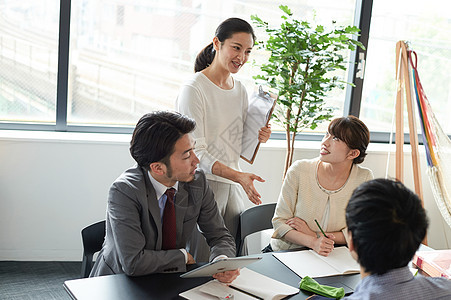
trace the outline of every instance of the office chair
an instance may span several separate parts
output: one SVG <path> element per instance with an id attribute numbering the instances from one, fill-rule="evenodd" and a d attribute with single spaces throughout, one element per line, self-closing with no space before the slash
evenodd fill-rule
<path id="1" fill-rule="evenodd" d="M 89 277 L 93 264 L 93 254 L 101 250 L 104 241 L 105 233 L 105 220 L 86 226 L 81 232 L 82 237 L 83 249 L 83 256 L 81 272 L 81 277 L 85 278 Z"/>
<path id="2" fill-rule="evenodd" d="M 273 228 L 272 224 L 272 220 L 276 206 L 276 203 L 270 203 L 268 204 L 263 204 L 249 208 L 241 213 L 240 215 L 238 231 L 236 239 L 236 247 L 237 249 L 236 256 L 240 256 L 244 245 L 244 241 L 247 236 L 253 233 L 264 230 Z"/>

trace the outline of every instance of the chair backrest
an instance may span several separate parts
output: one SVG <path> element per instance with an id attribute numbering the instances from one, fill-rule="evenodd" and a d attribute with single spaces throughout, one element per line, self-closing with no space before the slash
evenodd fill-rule
<path id="1" fill-rule="evenodd" d="M 93 264 L 93 255 L 97 252 L 101 250 L 104 241 L 105 235 L 105 220 L 93 224 L 86 227 L 81 231 L 83 247 L 83 254 L 81 274 L 82 278 L 87 278 L 91 271 Z"/>
<path id="2" fill-rule="evenodd" d="M 263 204 L 249 208 L 240 214 L 239 225 L 236 241 L 237 252 L 236 255 L 240 257 L 244 244 L 244 239 L 250 234 L 264 230 L 273 228 L 272 224 L 272 220 L 276 206 L 276 203 L 270 203 L 266 204 Z"/>

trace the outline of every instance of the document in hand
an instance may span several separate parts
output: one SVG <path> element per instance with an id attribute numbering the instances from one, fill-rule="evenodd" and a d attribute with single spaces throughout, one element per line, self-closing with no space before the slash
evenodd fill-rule
<path id="1" fill-rule="evenodd" d="M 287 296 L 295 294 L 299 292 L 299 289 L 288 285 L 246 268 L 240 269 L 240 274 L 237 279 L 234 280 L 230 286 L 221 283 L 216 280 L 212 280 L 206 283 L 180 294 L 180 296 L 189 299 L 204 300 L 230 299 L 239 300 L 260 298 L 261 299 L 282 299 Z"/>
<path id="2" fill-rule="evenodd" d="M 326 257 L 318 254 L 312 250 L 306 250 L 291 252 L 272 253 L 272 254 L 294 272 L 302 277 L 309 276 L 313 278 L 349 274 L 359 273 L 360 269 L 359 265 L 352 257 L 347 247 L 343 246 L 341 247 L 337 247 Z"/>
<path id="3" fill-rule="evenodd" d="M 259 148 L 260 143 L 258 140 L 258 135 L 259 129 L 267 125 L 268 124 L 276 103 L 276 99 L 272 98 L 268 93 L 264 92 L 261 86 L 259 88 L 259 92 L 253 95 L 249 102 L 246 120 L 245 121 L 243 130 L 241 158 L 246 161 L 252 164 Z"/>
<path id="4" fill-rule="evenodd" d="M 216 273 L 221 272 L 243 268 L 245 266 L 255 262 L 263 258 L 260 256 L 258 257 L 237 257 L 220 259 L 209 263 L 188 272 L 182 274 L 179 276 L 183 278 L 198 277 L 209 277 Z"/>

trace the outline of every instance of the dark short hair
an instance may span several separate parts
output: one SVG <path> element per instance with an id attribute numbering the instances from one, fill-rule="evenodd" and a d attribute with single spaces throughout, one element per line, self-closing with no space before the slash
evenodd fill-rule
<path id="1" fill-rule="evenodd" d="M 134 130 L 130 146 L 130 151 L 131 155 L 138 164 L 140 166 L 148 170 L 151 163 L 156 162 L 162 162 L 169 166 L 169 158 L 174 151 L 174 145 L 182 136 L 193 131 L 196 124 L 194 120 L 184 115 L 177 112 L 167 111 L 154 111 L 141 117 Z"/>
<path id="2" fill-rule="evenodd" d="M 224 21 L 218 26 L 216 30 L 215 35 L 222 44 L 225 40 L 230 38 L 233 34 L 242 32 L 246 33 L 251 34 L 254 42 L 256 41 L 256 37 L 254 31 L 252 27 L 249 23 L 242 19 L 238 18 L 229 18 Z M 201 71 L 207 67 L 211 64 L 215 56 L 215 51 L 212 43 L 211 43 L 200 51 L 196 58 L 194 68 L 195 72 Z"/>
<path id="3" fill-rule="evenodd" d="M 346 221 L 348 229 L 352 235 L 352 239 L 359 262 L 366 272 L 373 274 L 383 274 L 392 269 L 403 267 L 407 265 L 414 255 L 426 234 L 428 223 L 426 213 L 418 196 L 399 181 L 384 179 L 376 179 L 364 183 L 354 190 L 346 209 Z"/>
<path id="4" fill-rule="evenodd" d="M 354 158 L 353 163 L 355 164 L 359 164 L 363 162 L 366 155 L 367 155 L 366 151 L 370 140 L 370 133 L 366 125 L 358 118 L 354 116 L 350 115 L 349 116 L 337 118 L 332 120 L 328 127 L 328 132 L 334 136 L 345 142 L 350 149 L 356 149 L 360 151 L 359 157 Z"/>

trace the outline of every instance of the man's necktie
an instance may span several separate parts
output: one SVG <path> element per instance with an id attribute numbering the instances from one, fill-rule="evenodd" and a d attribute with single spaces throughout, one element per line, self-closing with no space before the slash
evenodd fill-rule
<path id="1" fill-rule="evenodd" d="M 167 195 L 167 198 L 163 213 L 162 240 L 162 250 L 175 249 L 176 247 L 176 225 L 175 208 L 174 201 L 175 189 L 171 188 L 166 190 L 165 194 Z"/>

